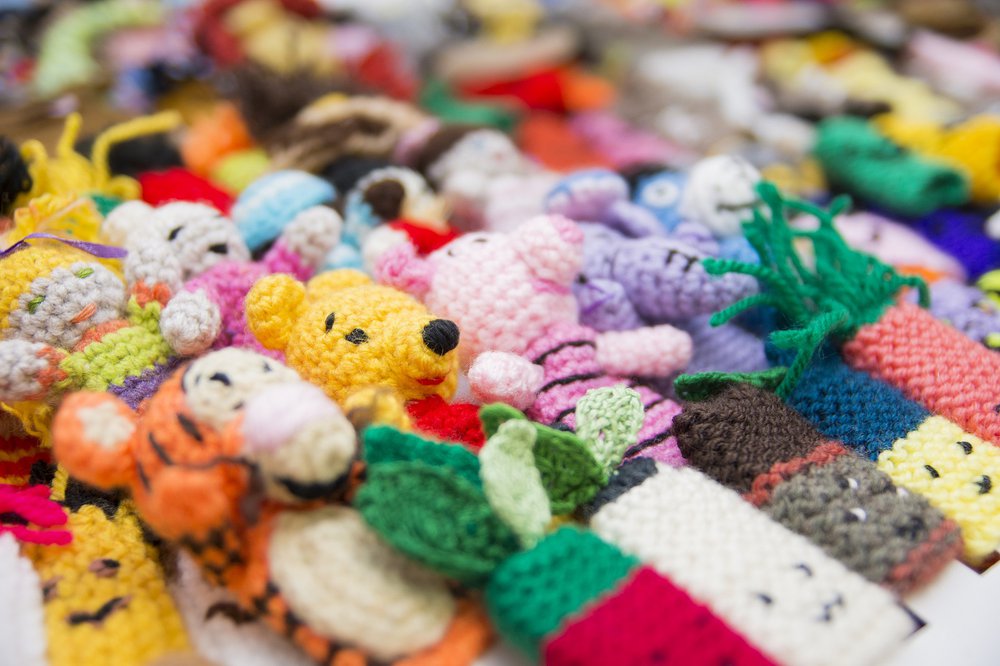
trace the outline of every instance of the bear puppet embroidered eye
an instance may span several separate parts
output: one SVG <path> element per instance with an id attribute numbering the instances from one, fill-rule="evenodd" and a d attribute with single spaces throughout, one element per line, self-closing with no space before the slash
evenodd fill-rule
<path id="1" fill-rule="evenodd" d="M 330 313 L 325 320 L 325 330 L 328 334 L 330 332 L 335 323 L 335 313 Z"/>
<path id="2" fill-rule="evenodd" d="M 356 327 L 346 335 L 345 339 L 355 345 L 359 345 L 368 341 L 369 339 L 365 331 Z"/>

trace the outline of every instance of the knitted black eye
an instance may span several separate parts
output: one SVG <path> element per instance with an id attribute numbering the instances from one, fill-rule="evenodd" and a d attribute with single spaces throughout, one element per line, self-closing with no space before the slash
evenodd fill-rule
<path id="1" fill-rule="evenodd" d="M 991 491 L 992 487 L 992 482 L 991 477 L 987 475 L 983 475 L 975 482 L 979 487 L 979 494 L 987 494 Z"/>
<path id="2" fill-rule="evenodd" d="M 325 330 L 328 334 L 332 328 L 335 322 L 335 313 L 331 313 L 326 317 L 325 324 Z"/>
<path id="3" fill-rule="evenodd" d="M 581 285 L 589 283 L 587 278 L 584 274 L 577 275 L 576 282 Z"/>
<path id="4" fill-rule="evenodd" d="M 813 577 L 813 572 L 811 568 L 807 564 L 803 563 L 799 563 L 794 568 L 798 570 L 802 570 L 808 577 Z"/>
<path id="5" fill-rule="evenodd" d="M 935 468 L 930 465 L 924 465 L 924 467 L 927 471 L 930 474 L 931 478 L 939 478 L 940 474 Z"/>
<path id="6" fill-rule="evenodd" d="M 356 345 L 359 345 L 369 340 L 368 335 L 361 329 L 355 328 L 345 336 L 346 340 Z"/>
<path id="7" fill-rule="evenodd" d="M 962 448 L 965 455 L 969 455 L 973 452 L 973 448 L 970 442 L 964 441 L 960 441 L 956 443 Z"/>
<path id="8" fill-rule="evenodd" d="M 766 605 L 770 606 L 773 602 L 773 598 L 764 593 L 756 593 L 756 597 L 760 600 Z"/>
<path id="9" fill-rule="evenodd" d="M 168 240 L 171 241 L 175 240 L 176 238 L 183 229 L 182 225 L 171 230 L 168 235 Z"/>

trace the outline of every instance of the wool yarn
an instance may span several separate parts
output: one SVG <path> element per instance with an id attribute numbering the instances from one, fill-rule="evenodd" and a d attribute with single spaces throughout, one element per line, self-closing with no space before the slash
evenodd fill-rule
<path id="1" fill-rule="evenodd" d="M 875 663 L 913 630 L 912 620 L 896 605 L 892 596 L 827 556 L 818 546 L 786 529 L 730 491 L 691 467 L 673 468 L 657 463 L 656 472 L 596 511 L 589 524 L 598 536 L 637 558 L 677 584 L 774 659 L 795 664 Z"/>
<path id="2" fill-rule="evenodd" d="M 5 658 L 10 658 L 12 662 L 26 666 L 46 666 L 46 640 L 41 582 L 30 561 L 20 554 L 17 540 L 10 534 L 0 534 L 0 593 L 8 604 L 16 605 L 17 610 L 0 629 L 0 643 L 4 646 Z"/>
<path id="3" fill-rule="evenodd" d="M 200 117 L 193 121 L 182 139 L 180 147 L 184 165 L 197 175 L 208 176 L 217 163 L 226 155 L 254 147 L 254 142 L 239 112 L 233 104 L 221 103 L 213 107 L 209 113 Z"/>
<path id="4" fill-rule="evenodd" d="M 250 148 L 230 153 L 219 159 L 213 166 L 211 172 L 211 179 L 227 190 L 236 193 L 241 192 L 256 180 L 266 174 L 270 167 L 270 161 L 265 151 L 259 148 Z"/>
<path id="5" fill-rule="evenodd" d="M 184 168 L 171 168 L 161 171 L 151 171 L 140 174 L 137 179 L 142 191 L 141 200 L 152 206 L 157 207 L 172 201 L 187 201 L 211 205 L 224 214 L 228 214 L 233 202 L 233 197 L 204 178 Z"/>
<path id="6" fill-rule="evenodd" d="M 913 227 L 940 249 L 957 258 L 964 267 L 969 278 L 974 279 L 995 268 L 1000 262 L 1000 240 L 991 237 L 984 232 L 985 217 L 982 212 L 974 209 L 954 208 L 941 208 L 912 221 Z"/>
<path id="7" fill-rule="evenodd" d="M 32 562 L 41 584 L 43 594 L 48 663 L 52 666 L 96 666 L 109 663 L 142 666 L 155 658 L 188 649 L 188 639 L 179 614 L 168 592 L 156 548 L 147 541 L 133 505 L 119 495 L 101 493 L 68 476 L 63 468 L 57 468 L 52 479 L 52 498 L 65 506 L 68 528 L 74 537 L 68 545 L 60 547 L 37 545 L 26 546 L 24 553 Z"/>
<path id="8" fill-rule="evenodd" d="M 0 216 L 7 216 L 14 210 L 14 202 L 23 194 L 32 190 L 33 182 L 26 163 L 22 157 L 16 144 L 10 139 L 5 136 L 0 136 Z"/>
<path id="9" fill-rule="evenodd" d="M 128 176 L 136 178 L 144 172 L 165 170 L 181 166 L 182 160 L 180 153 L 170 133 L 160 132 L 136 137 L 121 141 L 111 146 L 107 156 L 108 168 L 111 174 Z M 90 156 L 96 142 L 96 136 L 92 136 L 77 141 L 73 150 L 84 156 Z"/>
<path id="10" fill-rule="evenodd" d="M 687 373 L 718 372 L 752 373 L 766 369 L 768 365 L 763 342 L 760 338 L 737 324 L 732 322 L 717 327 L 710 325 L 709 316 L 701 316 L 677 323 L 677 326 L 692 336 L 693 354 L 686 368 Z"/>
<path id="11" fill-rule="evenodd" d="M 669 436 L 669 422 L 680 407 L 630 376 L 666 376 L 685 364 L 690 355 L 689 337 L 670 326 L 660 326 L 600 334 L 577 324 L 576 304 L 568 287 L 579 271 L 583 236 L 578 227 L 564 217 L 550 216 L 529 220 L 509 234 L 483 233 L 466 234 L 424 258 L 418 258 L 411 247 L 401 245 L 384 255 L 376 268 L 380 280 L 419 295 L 430 308 L 455 320 L 464 333 L 458 351 L 474 392 L 484 402 L 501 401 L 525 410 L 528 416 L 547 425 L 563 423 L 572 428 L 575 405 L 588 389 L 625 383 L 638 389 L 647 409 L 639 450 L 677 465 L 681 461 Z"/>
<path id="12" fill-rule="evenodd" d="M 251 252 L 258 252 L 276 239 L 290 220 L 303 211 L 316 206 L 332 203 L 337 197 L 337 190 L 324 180 L 302 171 L 287 170 L 275 172 L 257 179 L 240 193 L 231 211 L 233 220 Z"/>
<path id="13" fill-rule="evenodd" d="M 779 398 L 756 387 L 738 384 L 703 402 L 690 404 L 675 420 L 674 429 L 681 450 L 692 465 L 738 491 L 782 525 L 820 545 L 826 553 L 871 580 L 902 595 L 930 579 L 960 551 L 962 546 L 957 524 L 947 520 L 922 497 L 899 490 L 872 462 L 853 455 L 839 443 L 827 441 Z"/>
<path id="14" fill-rule="evenodd" d="M 972 339 L 988 346 L 991 337 L 1000 334 L 1000 305 L 989 299 L 981 289 L 952 280 L 942 280 L 930 285 L 931 301 L 930 312 L 937 318 L 948 323 Z"/>
<path id="15" fill-rule="evenodd" d="M 284 352 L 287 363 L 304 377 L 322 387 L 332 399 L 343 402 L 353 390 L 369 386 L 383 386 L 393 389 L 403 401 L 437 395 L 450 399 L 457 385 L 459 330 L 453 321 L 435 317 L 419 301 L 404 293 L 388 287 L 372 284 L 370 278 L 360 272 L 344 269 L 321 274 L 304 284 L 287 275 L 272 275 L 259 280 L 245 299 L 248 328 L 266 348 Z"/>
<path id="16" fill-rule="evenodd" d="M 316 387 L 301 381 L 294 372 L 272 360 L 245 350 L 227 349 L 200 358 L 165 382 L 139 417 L 111 395 L 81 392 L 70 397 L 59 412 L 54 447 L 57 457 L 79 474 L 103 487 L 128 487 L 143 517 L 153 530 L 191 553 L 210 582 L 228 587 L 245 611 L 263 617 L 275 630 L 294 641 L 314 660 L 332 664 L 337 659 L 390 659 L 431 648 L 446 635 L 457 608 L 442 580 L 386 546 L 351 507 L 313 501 L 338 499 L 345 491 L 356 452 L 355 432 L 340 410 Z M 267 500 L 249 510 L 246 495 L 251 489 L 249 469 L 257 469 Z M 317 570 L 335 563 L 350 574 L 317 587 Z"/>

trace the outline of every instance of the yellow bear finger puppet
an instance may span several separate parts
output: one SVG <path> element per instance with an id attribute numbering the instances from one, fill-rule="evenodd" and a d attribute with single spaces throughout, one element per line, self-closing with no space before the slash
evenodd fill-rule
<path id="1" fill-rule="evenodd" d="M 188 639 L 179 614 L 168 592 L 157 548 L 147 539 L 131 502 L 118 494 L 101 492 L 69 477 L 64 469 L 58 467 L 50 477 L 36 480 L 52 483 L 52 499 L 63 505 L 68 513 L 67 527 L 72 534 L 71 543 L 63 546 L 30 544 L 25 546 L 25 555 L 34 564 L 42 589 L 48 665 L 55 666 L 143 666 L 156 658 L 189 650 Z"/>
<path id="2" fill-rule="evenodd" d="M 319 389 L 279 362 L 247 350 L 229 348 L 208 354 L 175 373 L 154 395 L 140 418 L 119 399 L 106 393 L 80 392 L 66 398 L 55 421 L 54 454 L 71 473 L 102 488 L 127 488 L 145 522 L 159 535 L 183 548 L 198 564 L 207 581 L 232 591 L 243 612 L 259 617 L 321 664 L 364 664 L 370 659 L 386 662 L 406 658 L 406 664 L 468 664 L 487 642 L 487 632 L 475 608 L 454 598 L 445 580 L 390 548 L 343 499 L 352 484 L 358 452 L 355 431 L 340 409 Z"/>
<path id="3" fill-rule="evenodd" d="M 258 280 L 245 300 L 248 327 L 266 348 L 284 351 L 287 364 L 304 378 L 322 388 L 329 397 L 348 408 L 354 394 L 376 387 L 391 388 L 402 402 L 436 396 L 448 400 L 454 395 L 457 383 L 459 329 L 453 321 L 434 317 L 417 299 L 393 288 L 374 284 L 369 277 L 355 270 L 343 269 L 322 274 L 304 284 L 286 275 L 274 275 Z"/>

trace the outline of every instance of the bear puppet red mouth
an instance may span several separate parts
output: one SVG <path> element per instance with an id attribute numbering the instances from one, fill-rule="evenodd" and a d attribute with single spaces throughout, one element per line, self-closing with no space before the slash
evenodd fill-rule
<path id="1" fill-rule="evenodd" d="M 440 384 L 446 380 L 446 376 L 438 376 L 440 377 L 435 377 L 420 379 L 416 380 L 418 384 L 425 386 L 436 386 Z"/>

